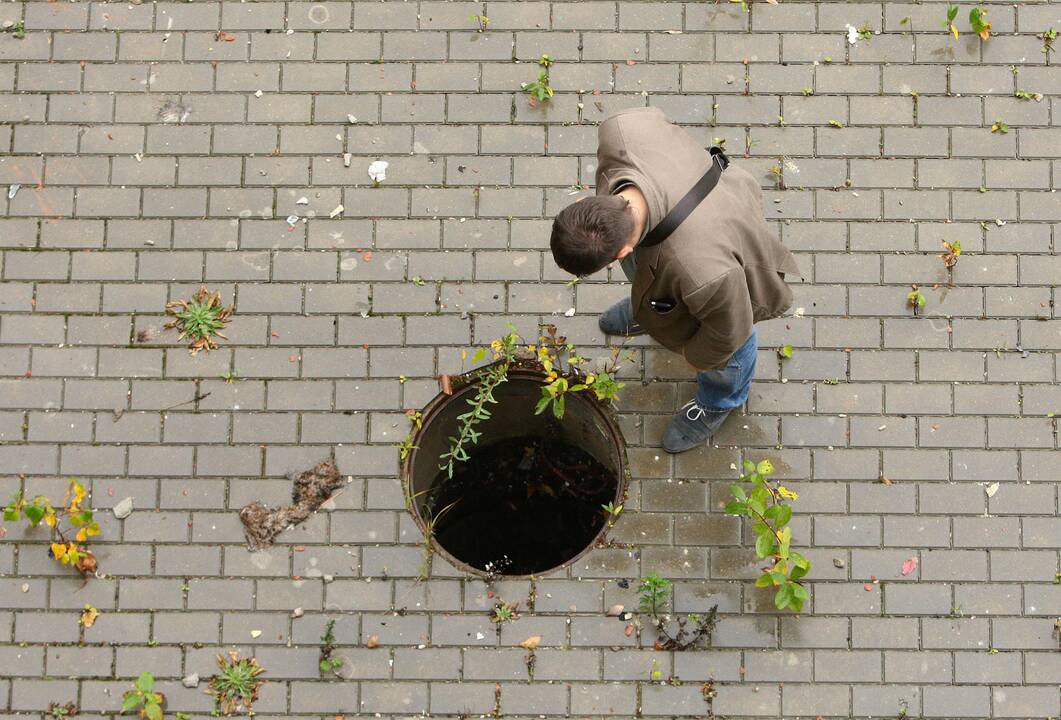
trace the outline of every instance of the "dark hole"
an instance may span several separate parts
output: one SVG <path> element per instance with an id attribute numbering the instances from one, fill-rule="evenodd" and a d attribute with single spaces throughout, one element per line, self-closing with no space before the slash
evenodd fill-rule
<path id="1" fill-rule="evenodd" d="M 440 456 L 452 448 L 452 438 L 460 433 L 460 419 L 477 396 L 477 377 L 464 386 L 456 383 L 453 395 L 440 395 L 424 409 L 421 429 L 410 440 L 413 449 L 401 470 L 410 508 L 428 539 L 445 559 L 475 574 L 514 576 L 539 575 L 570 563 L 604 537 L 610 517 L 602 506 L 621 504 L 625 489 L 625 444 L 610 412 L 582 393 L 568 398 L 563 418 L 557 419 L 549 411 L 538 415 L 533 411 L 542 395 L 543 374 L 528 369 L 510 369 L 508 380 L 495 388 L 490 418 L 475 427 L 481 435 L 477 444 L 467 444 L 468 461 L 454 463 L 452 477 L 440 467 Z"/>
<path id="2" fill-rule="evenodd" d="M 426 509 L 427 517 L 440 516 L 434 527 L 435 540 L 452 555 L 485 572 L 508 575 L 528 575 L 551 569 L 572 559 L 591 543 L 607 522 L 607 514 L 601 507 L 615 498 L 616 480 L 607 468 L 582 449 L 562 441 L 542 438 L 516 437 L 474 449 L 468 462 L 457 464 L 452 479 L 442 470 L 432 484 Z"/>

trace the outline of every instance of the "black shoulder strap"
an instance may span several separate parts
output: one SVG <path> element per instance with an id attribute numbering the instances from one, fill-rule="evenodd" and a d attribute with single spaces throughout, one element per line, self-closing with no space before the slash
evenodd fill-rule
<path id="1" fill-rule="evenodd" d="M 673 207 L 659 223 L 650 230 L 637 246 L 640 248 L 647 248 L 658 244 L 666 240 L 707 196 L 717 184 L 723 171 L 730 164 L 728 159 L 719 147 L 710 147 L 709 151 L 712 158 L 711 166 L 697 182 Z"/>

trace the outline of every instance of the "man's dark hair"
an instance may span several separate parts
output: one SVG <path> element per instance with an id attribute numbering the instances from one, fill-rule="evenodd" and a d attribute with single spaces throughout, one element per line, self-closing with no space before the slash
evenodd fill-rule
<path id="1" fill-rule="evenodd" d="M 634 220 L 626 199 L 618 195 L 589 196 L 564 208 L 554 220 L 551 237 L 551 249 L 555 261 L 560 268 L 577 276 L 589 275 L 598 271 L 613 261 L 634 230 Z"/>

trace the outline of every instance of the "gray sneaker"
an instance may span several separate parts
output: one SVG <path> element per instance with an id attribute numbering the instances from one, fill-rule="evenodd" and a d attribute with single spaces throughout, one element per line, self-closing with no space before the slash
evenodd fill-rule
<path id="1" fill-rule="evenodd" d="M 607 335 L 632 336 L 645 334 L 645 330 L 633 318 L 631 298 L 627 297 L 613 305 L 599 317 L 599 326 L 601 331 Z"/>
<path id="2" fill-rule="evenodd" d="M 730 411 L 714 411 L 701 407 L 695 399 L 689 401 L 675 414 L 663 438 L 663 448 L 670 453 L 680 453 L 698 446 L 712 436 L 718 430 L 729 415 Z"/>

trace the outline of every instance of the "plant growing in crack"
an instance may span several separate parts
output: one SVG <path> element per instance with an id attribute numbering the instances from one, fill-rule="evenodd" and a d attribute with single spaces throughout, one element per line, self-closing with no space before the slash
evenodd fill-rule
<path id="1" fill-rule="evenodd" d="M 162 720 L 163 714 L 162 707 L 165 702 L 165 697 L 162 693 L 154 692 L 155 679 L 150 672 L 145 671 L 140 674 L 132 689 L 124 692 L 121 712 L 137 710 L 140 717 L 146 720 Z"/>
<path id="2" fill-rule="evenodd" d="M 550 73 L 549 69 L 552 64 L 551 57 L 547 54 L 542 54 L 537 62 L 540 68 L 537 80 L 529 83 L 522 83 L 521 86 L 526 94 L 529 95 L 529 101 L 532 106 L 546 102 L 553 97 L 554 91 L 550 84 Z"/>
<path id="3" fill-rule="evenodd" d="M 623 504 L 621 503 L 617 505 L 613 502 L 609 502 L 601 505 L 601 508 L 608 517 L 608 523 L 609 527 L 612 527 L 623 510 Z"/>
<path id="4" fill-rule="evenodd" d="M 47 715 L 55 720 L 65 720 L 78 714 L 78 708 L 73 702 L 61 703 L 53 702 L 49 704 Z"/>
<path id="5" fill-rule="evenodd" d="M 334 657 L 335 645 L 335 641 L 334 628 L 336 623 L 336 619 L 329 619 L 326 624 L 324 633 L 321 638 L 321 647 L 319 663 L 319 669 L 326 674 L 334 674 L 344 663 L 343 658 Z"/>
<path id="6" fill-rule="evenodd" d="M 756 462 L 746 460 L 743 465 L 745 474 L 729 489 L 733 500 L 726 504 L 726 513 L 750 520 L 756 537 L 756 554 L 759 559 L 773 559 L 772 567 L 765 569 L 755 583 L 759 587 L 778 587 L 774 600 L 777 609 L 790 608 L 799 612 L 809 596 L 800 581 L 810 569 L 810 564 L 806 557 L 790 549 L 792 534 L 788 524 L 792 515 L 792 507 L 783 501 L 797 499 L 798 495 L 782 485 L 774 485 L 768 478 L 775 471 L 769 459 Z M 751 483 L 750 492 L 740 483 Z"/>
<path id="7" fill-rule="evenodd" d="M 205 286 L 201 286 L 189 300 L 172 301 L 165 306 L 166 314 L 174 318 L 164 327 L 177 329 L 179 333 L 179 340 L 187 339 L 191 341 L 190 351 L 193 355 L 204 349 L 208 351 L 217 348 L 218 344 L 214 338 L 227 339 L 221 331 L 230 320 L 233 310 L 232 306 L 224 307 L 221 301 L 221 292 L 210 293 Z"/>
<path id="8" fill-rule="evenodd" d="M 987 14 L 987 10 L 979 7 L 975 7 L 970 10 L 969 17 L 970 25 L 973 31 L 984 41 L 989 39 L 992 26 L 991 22 L 986 19 Z"/>
<path id="9" fill-rule="evenodd" d="M 49 555 L 62 564 L 76 569 L 86 579 L 96 572 L 98 565 L 96 557 L 84 543 L 90 538 L 100 534 L 99 524 L 94 518 L 93 510 L 81 507 L 87 496 L 86 488 L 75 479 L 70 481 L 67 492 L 61 505 L 57 508 L 47 497 L 40 495 L 29 500 L 20 493 L 2 510 L 4 522 L 17 522 L 24 517 L 32 527 L 38 527 L 42 522 L 54 534 L 49 547 Z"/>
<path id="10" fill-rule="evenodd" d="M 207 693 L 214 696 L 217 709 L 221 714 L 231 715 L 245 710 L 249 716 L 253 714 L 253 702 L 257 699 L 259 687 L 265 682 L 257 677 L 266 671 L 259 664 L 256 658 L 240 658 L 238 651 L 230 651 L 227 658 L 221 655 L 216 656 L 219 672 L 210 679 Z"/>
<path id="11" fill-rule="evenodd" d="M 1053 41 L 1058 37 L 1058 31 L 1051 27 L 1038 36 L 1043 42 L 1043 46 L 1040 51 L 1048 56 L 1053 51 Z"/>
<path id="12" fill-rule="evenodd" d="M 717 606 L 713 606 L 704 617 L 695 612 L 683 616 L 667 612 L 673 590 L 672 582 L 654 572 L 650 572 L 642 580 L 639 590 L 639 611 L 647 617 L 656 630 L 658 636 L 653 646 L 658 650 L 684 650 L 701 644 L 710 645 L 713 629 L 717 621 Z"/>
<path id="13" fill-rule="evenodd" d="M 509 603 L 499 600 L 493 607 L 491 611 L 490 621 L 499 626 L 507 622 L 515 620 L 519 618 L 518 607 L 518 603 Z"/>
<path id="14" fill-rule="evenodd" d="M 925 296 L 917 285 L 913 285 L 911 292 L 907 293 L 906 297 L 908 306 L 912 308 L 913 314 L 916 318 L 925 307 L 927 301 Z"/>
<path id="15" fill-rule="evenodd" d="M 468 20 L 477 23 L 477 32 L 482 33 L 486 32 L 488 26 L 491 20 L 486 15 L 480 14 L 473 14 L 468 16 Z"/>
<path id="16" fill-rule="evenodd" d="M 953 282 L 953 271 L 961 256 L 962 252 L 961 243 L 959 239 L 952 242 L 944 240 L 942 243 L 944 247 L 944 251 L 940 257 L 948 273 L 948 277 L 949 281 Z"/>

